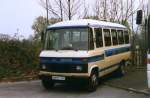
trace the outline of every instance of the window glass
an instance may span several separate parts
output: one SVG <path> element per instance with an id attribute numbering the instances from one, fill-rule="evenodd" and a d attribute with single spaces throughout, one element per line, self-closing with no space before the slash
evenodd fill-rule
<path id="1" fill-rule="evenodd" d="M 119 44 L 124 44 L 124 40 L 123 31 L 122 30 L 118 30 L 118 34 Z"/>
<path id="2" fill-rule="evenodd" d="M 74 35 L 73 39 L 73 43 L 74 42 L 80 41 L 80 32 L 73 32 L 73 37 Z"/>
<path id="3" fill-rule="evenodd" d="M 116 30 L 111 30 L 112 37 L 113 45 L 118 45 L 118 41 L 117 32 Z"/>
<path id="4" fill-rule="evenodd" d="M 108 29 L 104 29 L 104 34 L 105 46 L 111 46 L 111 39 L 110 30 Z"/>
<path id="5" fill-rule="evenodd" d="M 71 28 L 63 28 L 65 29 L 47 30 L 46 35 L 46 40 L 44 44 L 44 49 L 47 50 L 88 50 L 88 29 L 86 28 L 75 28 L 77 29 Z"/>
<path id="6" fill-rule="evenodd" d="M 96 40 L 96 47 L 98 48 L 103 46 L 102 31 L 103 30 L 99 28 L 95 28 L 95 32 Z"/>
<path id="7" fill-rule="evenodd" d="M 89 30 L 89 37 L 88 35 L 89 39 L 89 46 L 88 44 L 89 50 L 93 50 L 94 48 L 94 47 L 93 34 L 91 27 Z"/>
<path id="8" fill-rule="evenodd" d="M 108 29 L 104 29 L 104 36 L 105 42 L 105 46 L 111 46 L 111 39 L 110 30 Z"/>
<path id="9" fill-rule="evenodd" d="M 129 35 L 128 31 L 124 31 L 124 33 L 125 43 L 128 44 L 129 42 Z"/>

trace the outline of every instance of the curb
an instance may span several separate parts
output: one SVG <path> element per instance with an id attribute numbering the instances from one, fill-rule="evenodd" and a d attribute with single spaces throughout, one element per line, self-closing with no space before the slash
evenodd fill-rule
<path id="1" fill-rule="evenodd" d="M 150 92 L 149 92 L 145 90 L 136 90 L 138 89 L 124 87 L 111 84 L 107 83 L 105 83 L 103 84 L 108 86 L 117 88 L 126 90 L 127 91 L 131 91 L 136 93 L 148 95 L 149 97 L 150 93 Z"/>

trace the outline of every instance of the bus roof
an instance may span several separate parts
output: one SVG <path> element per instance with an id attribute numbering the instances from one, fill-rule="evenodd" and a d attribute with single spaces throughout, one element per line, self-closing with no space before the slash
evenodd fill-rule
<path id="1" fill-rule="evenodd" d="M 65 21 L 59 22 L 58 23 L 48 26 L 47 30 L 48 29 L 54 29 L 65 28 L 69 28 L 84 27 L 95 27 L 110 28 L 116 28 L 125 29 L 127 28 L 123 25 L 115 23 L 102 21 L 95 20 L 89 19 L 80 19 L 78 20 Z"/>

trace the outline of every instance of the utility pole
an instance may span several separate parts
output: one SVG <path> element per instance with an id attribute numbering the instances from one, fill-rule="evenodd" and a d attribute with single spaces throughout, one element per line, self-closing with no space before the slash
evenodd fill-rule
<path id="1" fill-rule="evenodd" d="M 62 10 L 63 12 L 62 6 L 62 2 L 63 1 L 59 0 L 61 13 L 61 21 L 63 21 L 63 15 Z"/>
<path id="2" fill-rule="evenodd" d="M 71 12 L 70 9 L 71 11 L 70 7 L 71 9 L 70 4 L 70 0 L 68 0 L 68 5 L 69 11 L 68 15 L 69 13 L 69 20 L 71 20 Z"/>
<path id="3" fill-rule="evenodd" d="M 133 13 L 133 1 L 133 0 L 131 0 L 131 9 Z M 133 31 L 133 14 L 132 15 L 132 33 Z"/>
<path id="4" fill-rule="evenodd" d="M 107 6 L 106 8 L 107 4 L 107 2 L 108 1 L 104 0 L 104 17 L 103 15 L 105 22 L 106 20 L 106 12 L 107 8 L 106 10 Z"/>
<path id="5" fill-rule="evenodd" d="M 123 0 L 121 0 L 121 12 L 122 16 L 121 14 L 122 18 L 121 21 L 123 24 Z"/>
<path id="6" fill-rule="evenodd" d="M 48 19 L 49 21 L 48 11 L 48 0 L 46 0 L 46 10 L 47 18 L 46 16 L 47 26 L 49 23 Z"/>

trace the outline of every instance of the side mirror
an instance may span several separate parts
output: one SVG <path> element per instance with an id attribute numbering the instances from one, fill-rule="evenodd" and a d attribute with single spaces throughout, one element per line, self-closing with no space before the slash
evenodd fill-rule
<path id="1" fill-rule="evenodd" d="M 46 29 L 42 31 L 41 34 L 41 39 L 42 49 L 44 49 L 44 45 L 46 33 Z"/>
<path id="2" fill-rule="evenodd" d="M 139 25 L 142 24 L 143 12 L 142 10 L 138 10 L 137 12 L 136 23 L 137 24 Z"/>
<path id="3" fill-rule="evenodd" d="M 46 35 L 46 30 L 48 29 L 44 29 L 41 33 L 41 40 L 42 44 L 43 44 L 45 40 L 45 35 L 46 37 L 45 33 Z"/>

